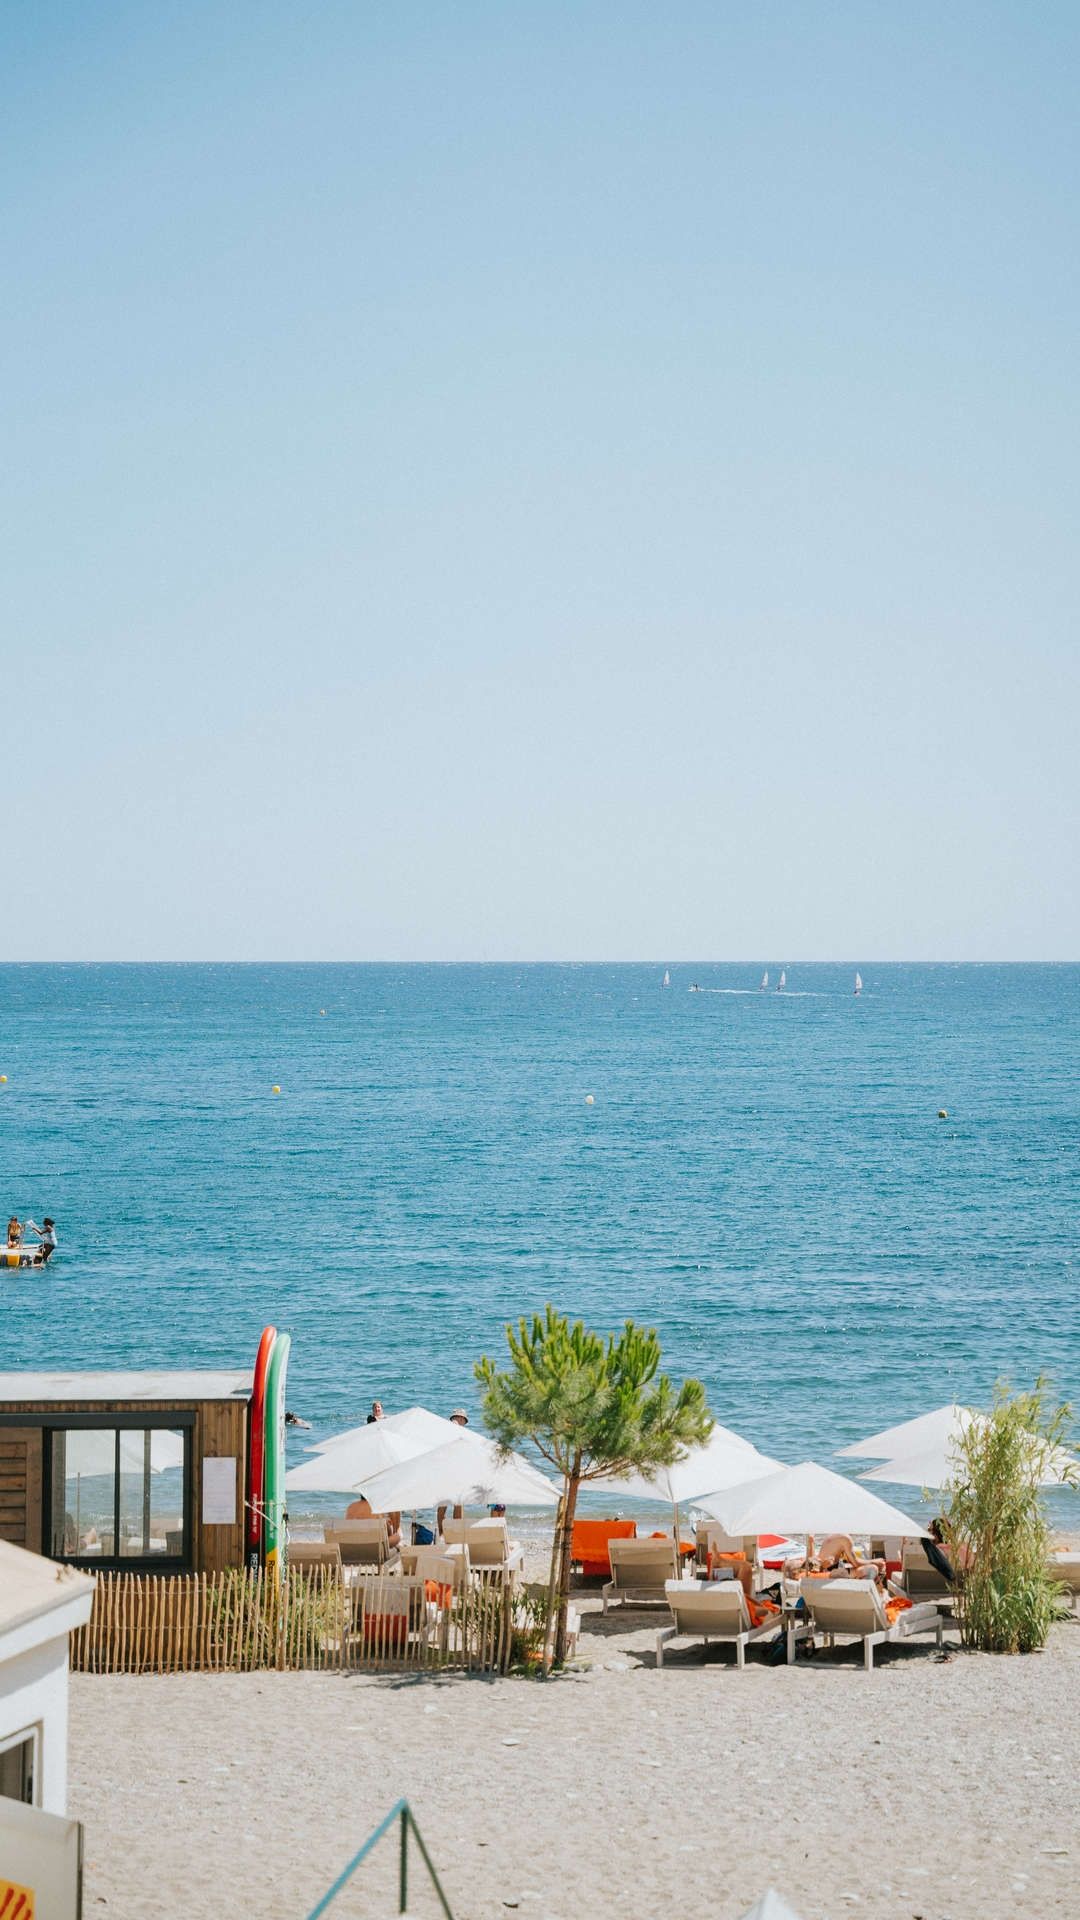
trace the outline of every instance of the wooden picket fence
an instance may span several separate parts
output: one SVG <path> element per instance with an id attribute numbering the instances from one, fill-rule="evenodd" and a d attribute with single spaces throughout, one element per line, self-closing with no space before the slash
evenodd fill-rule
<path id="1" fill-rule="evenodd" d="M 283 1586 L 272 1575 L 235 1570 L 216 1574 L 160 1576 L 109 1572 L 98 1574 L 90 1620 L 70 1636 L 70 1658 L 73 1671 L 118 1674 L 276 1670 L 366 1671 L 455 1669 L 473 1673 L 506 1672 L 512 1652 L 514 1603 L 510 1590 L 499 1581 L 473 1581 L 460 1595 L 428 1597 L 422 1581 L 394 1576 L 366 1576 L 348 1585 L 332 1567 L 313 1567 L 293 1570 Z"/>

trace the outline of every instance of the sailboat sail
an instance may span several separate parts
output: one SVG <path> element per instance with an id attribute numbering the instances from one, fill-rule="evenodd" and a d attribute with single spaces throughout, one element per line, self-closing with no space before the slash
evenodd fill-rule
<path id="1" fill-rule="evenodd" d="M 856 996 L 862 992 L 863 984 L 861 974 L 856 970 L 855 979 L 855 983 L 854 990 Z"/>
<path id="2" fill-rule="evenodd" d="M 784 991 L 786 987 L 786 971 L 781 971 L 777 987 L 777 991 L 780 992 Z"/>
<path id="3" fill-rule="evenodd" d="M 763 974 L 760 984 L 759 992 L 767 989 L 769 981 L 769 974 L 767 969 Z"/>
<path id="4" fill-rule="evenodd" d="M 662 984 L 664 988 L 669 988 L 671 984 L 670 973 L 667 969 L 665 971 Z"/>

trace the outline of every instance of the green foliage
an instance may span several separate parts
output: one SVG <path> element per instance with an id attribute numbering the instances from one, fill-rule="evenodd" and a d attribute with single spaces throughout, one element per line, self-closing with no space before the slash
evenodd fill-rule
<path id="1" fill-rule="evenodd" d="M 486 1427 L 503 1448 L 511 1449 L 528 1440 L 563 1477 L 564 1486 L 553 1554 L 547 1621 L 552 1603 L 558 1607 L 553 1657 L 557 1665 L 565 1658 L 572 1530 L 579 1486 L 595 1478 L 653 1471 L 674 1462 L 683 1449 L 705 1442 L 714 1426 L 700 1381 L 686 1380 L 678 1389 L 660 1370 L 661 1349 L 656 1332 L 627 1321 L 620 1334 L 605 1338 L 558 1314 L 549 1303 L 543 1315 L 506 1327 L 511 1366 L 502 1372 L 485 1356 L 474 1369 L 483 1391 L 482 1410 Z"/>
<path id="2" fill-rule="evenodd" d="M 545 1314 L 506 1328 L 512 1366 L 501 1373 L 489 1358 L 479 1360 L 474 1371 L 483 1390 L 482 1415 L 491 1434 L 508 1449 L 530 1439 L 542 1456 L 566 1476 L 580 1481 L 634 1471 L 645 1472 L 673 1463 L 682 1448 L 705 1442 L 714 1426 L 700 1381 L 686 1380 L 677 1391 L 669 1378 L 659 1373 L 661 1351 L 657 1334 L 627 1321 L 620 1335 L 605 1338 L 569 1321 L 548 1304 Z"/>
<path id="3" fill-rule="evenodd" d="M 1014 1394 L 999 1384 L 990 1414 L 970 1424 L 958 1446 L 955 1472 L 947 1490 L 946 1531 L 959 1576 L 957 1607 L 963 1644 L 986 1651 L 1013 1653 L 1037 1651 L 1044 1645 L 1053 1621 L 1062 1616 L 1061 1590 L 1046 1566 L 1052 1539 L 1038 1486 L 1056 1449 L 1067 1443 L 1072 1417 L 1069 1405 L 1053 1402 L 1046 1381 L 1040 1376 L 1032 1391 Z"/>

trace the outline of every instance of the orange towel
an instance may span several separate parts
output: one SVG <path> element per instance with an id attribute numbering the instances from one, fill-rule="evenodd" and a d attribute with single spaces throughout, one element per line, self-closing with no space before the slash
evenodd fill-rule
<path id="1" fill-rule="evenodd" d="M 747 1607 L 753 1627 L 761 1626 L 769 1617 L 780 1613 L 780 1608 L 775 1604 L 765 1599 L 755 1599 L 747 1597 Z"/>
<path id="2" fill-rule="evenodd" d="M 900 1614 L 911 1607 L 912 1603 L 910 1599 L 897 1596 L 886 1600 L 885 1606 L 890 1625 L 894 1623 Z"/>

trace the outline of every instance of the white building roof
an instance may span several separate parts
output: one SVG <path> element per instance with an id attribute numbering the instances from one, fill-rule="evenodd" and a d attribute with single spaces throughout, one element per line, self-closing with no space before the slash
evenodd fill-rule
<path id="1" fill-rule="evenodd" d="M 252 1369 L 241 1371 L 204 1371 L 28 1372 L 0 1373 L 0 1404 L 50 1402 L 187 1402 L 249 1399 L 252 1389 Z"/>
<path id="2" fill-rule="evenodd" d="M 80 1572 L 8 1543 L 0 1542 L 0 1649 L 10 1634 L 32 1622 L 39 1628 L 33 1635 L 34 1642 L 66 1631 L 88 1618 L 94 1587 L 93 1579 Z M 64 1615 L 51 1622 L 47 1617 L 62 1608 Z M 69 1610 L 78 1616 L 71 1619 Z"/>

